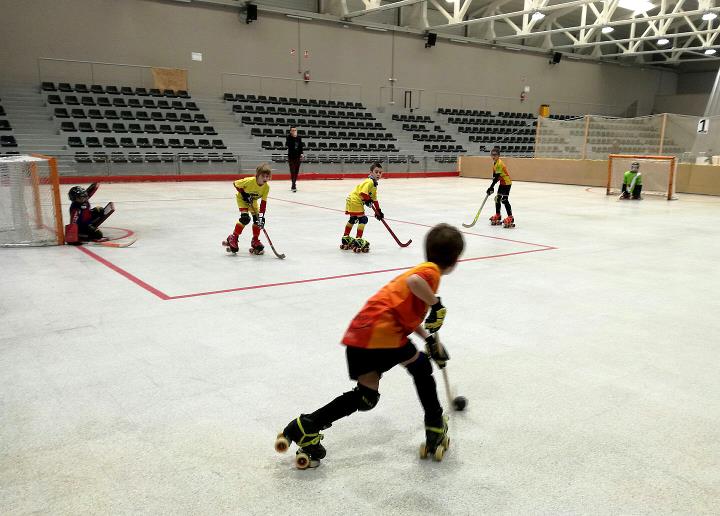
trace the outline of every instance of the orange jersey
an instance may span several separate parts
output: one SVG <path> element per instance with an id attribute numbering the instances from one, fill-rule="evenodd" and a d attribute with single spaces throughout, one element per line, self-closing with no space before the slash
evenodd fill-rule
<path id="1" fill-rule="evenodd" d="M 425 262 L 398 276 L 385 286 L 367 301 L 365 305 L 351 322 L 342 340 L 343 345 L 362 348 L 399 348 L 405 345 L 407 338 L 422 322 L 429 306 L 411 292 L 405 280 L 412 275 L 417 275 L 427 282 L 433 292 L 437 292 L 441 274 L 438 266 L 430 262 Z"/>
<path id="2" fill-rule="evenodd" d="M 513 184 L 509 174 L 507 168 L 502 160 L 498 158 L 498 159 L 493 165 L 493 176 L 499 177 L 500 185 L 508 185 Z"/>

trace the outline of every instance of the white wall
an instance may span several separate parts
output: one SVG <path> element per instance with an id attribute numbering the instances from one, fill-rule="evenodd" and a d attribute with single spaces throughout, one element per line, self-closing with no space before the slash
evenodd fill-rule
<path id="1" fill-rule="evenodd" d="M 4 0 L 0 22 L 0 83 L 38 83 L 37 58 L 47 57 L 187 68 L 191 90 L 197 94 L 221 94 L 223 87 L 220 74 L 228 72 L 300 78 L 299 72 L 309 68 L 314 80 L 361 84 L 363 100 L 372 106 L 377 105 L 381 89 L 392 75 L 400 86 L 424 88 L 424 107 L 433 108 L 438 100 L 441 105 L 487 105 L 491 109 L 535 111 L 540 103 L 550 103 L 555 112 L 584 113 L 608 113 L 620 111 L 637 100 L 641 114 L 651 112 L 655 96 L 670 72 L 564 60 L 557 66 L 550 66 L 546 57 L 438 41 L 437 47 L 425 50 L 422 36 L 373 31 L 322 22 L 302 22 L 277 15 L 259 14 L 258 22 L 247 25 L 238 11 L 174 2 L 146 0 Z M 43 65 L 44 79 L 90 82 L 88 66 Z M 121 82 L 135 85 L 143 79 L 141 71 L 109 67 L 95 67 L 95 82 Z M 298 88 L 300 96 L 323 96 L 329 89 L 323 85 L 302 85 Z M 294 94 L 295 86 L 290 83 L 265 81 L 262 88 Z M 258 87 L 258 82 L 234 80 L 226 81 L 226 89 Z M 497 97 L 493 99 L 439 95 L 439 90 Z M 355 95 L 360 88 L 338 87 L 331 93 L 336 97 Z M 520 91 L 525 84 L 531 87 L 530 99 L 524 105 L 519 102 Z M 192 50 L 204 53 L 203 63 L 189 60 Z M 309 50 L 309 59 L 302 58 L 302 50 Z M 291 57 L 290 49 L 299 53 Z"/>

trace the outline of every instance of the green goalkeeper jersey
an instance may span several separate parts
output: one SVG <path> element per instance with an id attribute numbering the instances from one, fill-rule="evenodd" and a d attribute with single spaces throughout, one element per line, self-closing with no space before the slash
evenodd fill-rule
<path id="1" fill-rule="evenodd" d="M 630 186 L 635 179 L 635 185 L 642 185 L 642 176 L 639 172 L 627 171 L 624 174 L 624 180 L 623 184 Z M 637 180 L 636 178 L 637 175 Z"/>

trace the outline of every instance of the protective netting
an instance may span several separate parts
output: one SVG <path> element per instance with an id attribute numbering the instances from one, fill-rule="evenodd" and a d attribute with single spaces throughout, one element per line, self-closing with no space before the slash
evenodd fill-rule
<path id="1" fill-rule="evenodd" d="M 59 189 L 56 171 L 52 170 L 49 159 L 28 156 L 0 157 L 0 247 L 57 245 L 62 243 L 62 221 L 59 203 Z"/>
<path id="2" fill-rule="evenodd" d="M 642 179 L 642 195 L 653 195 L 674 198 L 674 170 L 675 162 L 671 156 L 661 158 L 650 156 L 617 156 L 609 155 L 609 181 L 610 189 L 609 194 L 619 194 L 621 191 L 625 172 L 630 170 L 632 162 L 637 162 Z"/>
<path id="3" fill-rule="evenodd" d="M 578 159 L 606 159 L 609 154 L 664 155 L 676 156 L 679 162 L 709 164 L 720 161 L 720 116 L 712 117 L 703 117 L 667 114 L 633 118 L 617 118 L 592 115 L 569 120 L 558 120 L 540 117 L 538 121 L 537 142 L 535 149 L 535 157 Z M 698 126 L 703 118 L 708 133 L 698 132 Z"/>

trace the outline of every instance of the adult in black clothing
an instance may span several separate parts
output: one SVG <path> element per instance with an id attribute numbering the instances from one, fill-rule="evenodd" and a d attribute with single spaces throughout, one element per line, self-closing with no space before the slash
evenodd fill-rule
<path id="1" fill-rule="evenodd" d="M 301 161 L 304 156 L 304 148 L 302 140 L 297 134 L 297 127 L 290 127 L 290 133 L 286 139 L 286 144 L 288 152 L 288 160 L 291 177 L 291 189 L 293 192 L 297 192 L 296 183 L 299 172 Z"/>

